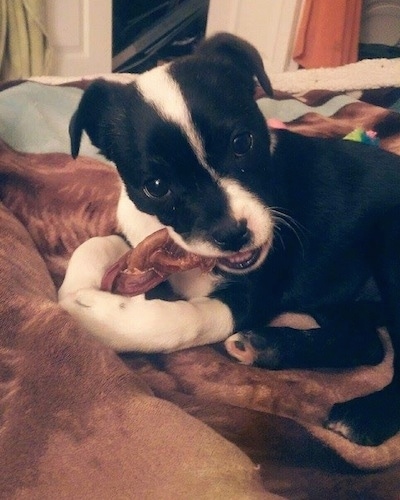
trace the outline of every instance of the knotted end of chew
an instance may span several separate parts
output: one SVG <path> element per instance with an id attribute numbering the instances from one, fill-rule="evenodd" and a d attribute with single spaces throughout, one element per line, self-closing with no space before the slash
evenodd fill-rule
<path id="1" fill-rule="evenodd" d="M 145 293 L 167 279 L 171 274 L 196 268 L 200 268 L 204 272 L 209 272 L 215 265 L 217 259 L 200 256 L 186 251 L 180 247 L 170 238 L 168 231 L 164 228 L 152 234 L 126 253 L 106 271 L 101 283 L 101 290 L 127 296 L 133 296 Z"/>

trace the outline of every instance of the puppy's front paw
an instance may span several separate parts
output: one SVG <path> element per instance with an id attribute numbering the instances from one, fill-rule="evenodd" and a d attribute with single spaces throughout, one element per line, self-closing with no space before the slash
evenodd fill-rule
<path id="1" fill-rule="evenodd" d="M 60 306 L 68 312 L 73 317 L 89 332 L 100 340 L 116 350 L 130 350 L 132 346 L 136 347 L 135 340 L 135 335 L 137 331 L 140 335 L 140 312 L 143 308 L 144 296 L 128 297 L 112 294 L 95 289 L 81 289 L 74 293 L 68 294 L 59 302 Z"/>
<path id="2" fill-rule="evenodd" d="M 74 300 L 77 304 L 78 305 L 86 308 L 90 308 L 95 307 L 97 302 L 98 302 L 98 294 L 97 290 L 89 289 L 84 289 L 76 292 L 75 295 Z"/>
<path id="3" fill-rule="evenodd" d="M 328 418 L 325 423 L 325 427 L 355 443 L 366 446 L 378 446 L 398 432 L 400 429 L 400 405 L 398 399 L 398 392 L 394 391 L 391 384 L 384 389 L 364 397 L 356 398 L 347 402 L 335 404 L 332 408 Z"/>
<path id="4" fill-rule="evenodd" d="M 257 357 L 257 354 L 251 344 L 248 340 L 245 333 L 238 332 L 232 335 L 226 339 L 224 344 L 227 351 L 232 357 L 236 359 L 243 364 L 248 365 L 252 365 L 255 361 Z"/>
<path id="5" fill-rule="evenodd" d="M 272 344 L 268 345 L 267 341 L 262 336 L 258 335 L 251 331 L 243 331 L 231 335 L 225 342 L 225 347 L 228 353 L 242 363 L 242 364 L 260 366 L 270 369 L 278 369 L 282 368 L 282 356 L 281 356 L 278 348 Z"/>
<path id="6" fill-rule="evenodd" d="M 69 312 L 74 316 L 81 318 L 87 316 L 95 320 L 101 321 L 117 315 L 119 311 L 123 310 L 126 306 L 126 304 L 129 299 L 123 296 L 115 295 L 95 289 L 81 289 L 74 293 L 67 295 L 59 302 L 60 306 Z"/>
<path id="7" fill-rule="evenodd" d="M 64 296 L 59 302 L 59 305 L 64 309 L 72 313 L 74 310 L 78 310 L 83 307 L 84 308 L 90 308 L 95 302 L 94 294 L 92 289 L 82 289 Z"/>

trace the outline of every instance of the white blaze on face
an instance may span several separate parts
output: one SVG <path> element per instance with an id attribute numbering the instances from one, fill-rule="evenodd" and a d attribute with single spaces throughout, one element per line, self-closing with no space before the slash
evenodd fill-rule
<path id="1" fill-rule="evenodd" d="M 254 194 L 247 190 L 240 183 L 233 179 L 227 178 L 221 178 L 219 183 L 226 194 L 231 212 L 234 219 L 238 221 L 245 219 L 249 230 L 253 235 L 252 246 L 259 247 L 272 239 L 274 223 L 270 211 Z"/>
<path id="2" fill-rule="evenodd" d="M 200 164 L 214 175 L 214 173 L 207 163 L 203 142 L 193 123 L 189 110 L 177 83 L 171 76 L 168 71 L 169 65 L 163 65 L 140 75 L 135 82 L 137 88 L 146 102 L 150 104 L 158 113 L 164 119 L 177 125 L 186 136 L 195 153 Z"/>

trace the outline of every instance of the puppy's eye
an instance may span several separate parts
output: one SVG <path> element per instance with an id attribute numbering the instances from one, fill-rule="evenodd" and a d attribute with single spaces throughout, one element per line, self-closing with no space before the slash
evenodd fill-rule
<path id="1" fill-rule="evenodd" d="M 143 191 L 146 196 L 150 198 L 163 198 L 169 195 L 171 191 L 170 192 L 169 184 L 164 180 L 160 178 L 156 178 L 148 181 L 143 185 Z"/>
<path id="2" fill-rule="evenodd" d="M 242 133 L 235 135 L 232 140 L 232 145 L 233 151 L 236 157 L 240 157 L 245 155 L 249 151 L 250 151 L 253 146 L 254 141 L 253 136 L 250 132 L 242 132 Z"/>

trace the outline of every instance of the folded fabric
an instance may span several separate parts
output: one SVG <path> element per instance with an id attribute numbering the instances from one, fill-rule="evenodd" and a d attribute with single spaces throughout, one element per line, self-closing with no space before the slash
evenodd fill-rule
<path id="1" fill-rule="evenodd" d="M 19 152 L 4 143 L 0 144 L 0 194 L 5 214 L 18 231 L 3 223 L 0 255 L 4 258 L 0 275 L 0 304 L 3 348 L 9 350 L 1 361 L 20 359 L 16 366 L 23 391 L 7 392 L 4 400 L 7 414 L 7 438 L 6 457 L 18 473 L 14 485 L 33 470 L 39 477 L 46 469 L 46 493 L 73 478 L 73 460 L 77 460 L 79 470 L 90 471 L 90 484 L 105 484 L 105 464 L 113 461 L 111 484 L 131 485 L 128 454 L 143 453 L 134 457 L 134 465 L 149 482 L 160 461 L 164 472 L 165 452 L 178 457 L 178 447 L 173 447 L 173 440 L 189 447 L 190 436 L 197 444 L 196 433 L 203 438 L 203 433 L 180 413 L 169 412 L 171 402 L 215 429 L 245 450 L 266 474 L 276 442 L 276 429 L 282 426 L 290 433 L 279 453 L 296 452 L 289 442 L 300 443 L 299 435 L 318 441 L 357 468 L 372 470 L 400 463 L 400 435 L 377 447 L 358 446 L 323 428 L 323 421 L 332 404 L 384 386 L 392 377 L 392 350 L 386 334 L 381 332 L 386 349 L 386 359 L 377 367 L 360 367 L 354 370 L 320 371 L 293 370 L 274 372 L 236 364 L 226 355 L 221 346 L 201 347 L 167 355 L 147 356 L 132 354 L 119 357 L 91 338 L 56 307 L 54 283 L 60 285 L 71 252 L 89 236 L 110 234 L 116 231 L 115 212 L 120 186 L 115 169 L 93 157 L 80 156 L 75 162 L 67 153 L 69 143 L 67 128 L 55 140 L 51 125 L 38 132 L 42 106 L 62 110 L 54 118 L 59 127 L 67 125 L 81 91 L 77 88 L 39 86 L 20 84 L 0 92 L 1 135 L 11 134 Z M 303 134 L 342 138 L 358 127 L 375 130 L 381 139 L 380 147 L 400 154 L 400 115 L 347 97 L 339 104 L 336 93 L 313 91 L 295 97 L 278 92 L 273 106 L 299 110 L 297 114 L 273 113 L 289 129 Z M 152 447 L 151 463 L 143 466 L 144 445 L 135 429 L 145 427 L 145 439 L 165 425 L 165 431 L 155 435 L 167 443 L 160 459 Z M 142 412 L 131 399 L 137 379 L 152 390 L 164 403 L 151 401 L 151 413 Z M 240 457 L 240 485 L 245 476 L 254 487 L 251 469 Z M 212 438 L 205 434 L 201 462 L 213 454 Z M 27 119 L 14 124 L 20 98 L 25 99 Z M 21 456 L 31 460 L 36 452 L 38 463 L 17 462 Z M 157 408 L 161 408 L 166 420 L 153 418 Z M 80 479 L 77 483 L 85 494 L 83 473 L 76 472 Z M 0 387 L 20 387 L 9 374 L 10 385 Z M 119 474 L 113 455 L 123 462 Z M 285 485 L 275 483 L 275 492 L 282 492 Z M 227 472 L 210 459 L 222 476 Z M 136 411 L 146 419 L 133 419 Z M 230 461 L 224 451 L 218 458 Z M 167 484 L 174 484 L 176 470 Z M 110 371 L 117 370 L 109 383 Z M 48 152 L 62 146 L 61 152 Z M 39 451 L 34 440 L 38 434 Z M 325 106 L 332 111 L 324 115 Z M 88 442 L 91 428 L 93 441 Z"/>

